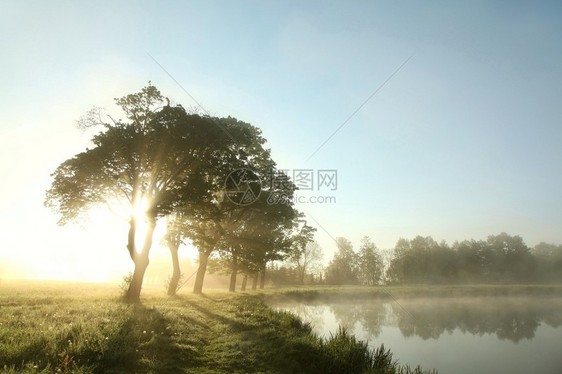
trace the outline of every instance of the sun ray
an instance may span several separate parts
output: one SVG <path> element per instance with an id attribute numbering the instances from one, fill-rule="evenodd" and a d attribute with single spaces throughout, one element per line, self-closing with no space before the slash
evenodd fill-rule
<path id="1" fill-rule="evenodd" d="M 138 254 L 141 252 L 144 245 L 145 239 L 146 234 L 148 229 L 148 221 L 146 213 L 148 209 L 149 205 L 149 201 L 145 198 L 140 198 L 131 208 L 130 217 L 134 218 L 136 223 L 135 236 L 135 248 Z"/>

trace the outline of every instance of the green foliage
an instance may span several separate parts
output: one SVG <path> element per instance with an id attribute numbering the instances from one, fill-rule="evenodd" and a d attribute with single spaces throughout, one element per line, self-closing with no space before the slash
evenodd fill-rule
<path id="1" fill-rule="evenodd" d="M 372 352 L 371 357 L 371 361 L 372 361 L 370 370 L 376 372 L 382 372 L 397 368 L 397 361 L 393 360 L 393 356 L 390 349 L 385 349 L 384 344 L 382 344 Z"/>
<path id="2" fill-rule="evenodd" d="M 308 226 L 305 222 L 298 232 L 292 236 L 291 241 L 292 242 L 290 251 L 288 255 L 287 262 L 293 266 L 297 274 L 296 281 L 300 284 L 304 284 L 306 275 L 313 270 L 317 270 L 318 264 L 322 257 L 322 249 L 314 239 L 315 228 Z"/>
<path id="3" fill-rule="evenodd" d="M 333 259 L 325 270 L 326 276 L 326 282 L 329 284 L 343 285 L 344 284 L 358 284 L 358 255 L 353 251 L 353 247 L 350 241 L 345 238 L 339 237 L 336 239 L 337 251 Z"/>
<path id="4" fill-rule="evenodd" d="M 379 284 L 381 282 L 384 270 L 382 258 L 377 249 L 369 237 L 365 236 L 362 240 L 360 251 L 358 255 L 358 277 L 361 284 L 372 286 Z"/>
<path id="5" fill-rule="evenodd" d="M 116 104 L 121 107 L 126 116 L 131 122 L 141 129 L 153 121 L 165 98 L 161 95 L 160 91 L 149 82 L 148 86 L 143 88 L 141 92 L 127 95 L 124 97 L 115 99 Z"/>
<path id="6" fill-rule="evenodd" d="M 402 366 L 397 363 L 389 349 L 385 349 L 384 344 L 375 349 L 371 349 L 366 342 L 358 340 L 344 328 L 340 326 L 335 334 L 331 335 L 330 338 L 323 342 L 322 347 L 323 354 L 328 357 L 326 361 L 329 365 L 322 368 L 322 373 L 362 373 L 385 374 L 409 374 L 436 373 L 436 371 L 425 371 L 418 367 L 412 369 L 407 366 Z"/>
<path id="7" fill-rule="evenodd" d="M 349 285 L 360 284 L 372 286 L 381 283 L 384 268 L 381 256 L 369 237 L 366 236 L 362 239 L 359 253 L 354 253 L 352 245 L 350 241 L 344 238 L 336 238 L 336 242 L 338 249 L 333 259 L 326 269 L 326 283 L 330 284 L 339 285 L 347 284 Z"/>
<path id="8" fill-rule="evenodd" d="M 562 282 L 562 245 L 557 245 L 541 242 L 531 250 L 531 254 L 535 260 L 536 265 L 535 272 L 537 280 L 543 282 Z"/>
<path id="9" fill-rule="evenodd" d="M 61 164 L 53 174 L 53 183 L 47 194 L 46 203 L 61 215 L 61 224 L 74 219 L 94 205 L 119 199 L 133 204 L 141 199 L 148 200 L 147 214 L 157 217 L 168 215 L 180 206 L 205 204 L 215 202 L 217 197 L 215 193 L 223 189 L 226 175 L 236 168 L 247 167 L 257 170 L 263 174 L 275 166 L 269 156 L 269 151 L 262 148 L 265 141 L 258 128 L 232 118 L 216 118 L 189 114 L 180 106 L 161 105 L 164 99 L 156 88 L 150 85 L 139 92 L 116 100 L 130 122 L 113 122 L 93 138 L 94 148 L 81 153 Z"/>
<path id="10" fill-rule="evenodd" d="M 370 368 L 370 352 L 366 342 L 356 340 L 354 336 L 349 334 L 345 328 L 339 327 L 338 331 L 329 337 L 323 346 L 325 354 L 333 359 L 328 372 L 335 373 L 340 373 L 349 372 L 360 373 L 365 371 Z"/>
<path id="11" fill-rule="evenodd" d="M 275 163 L 270 157 L 270 152 L 262 147 L 265 141 L 261 135 L 261 131 L 257 128 L 232 118 L 215 120 L 215 124 L 231 136 L 230 147 L 237 151 L 234 158 L 230 152 L 215 156 L 219 162 L 215 165 L 220 172 L 208 172 L 206 176 L 209 182 L 210 197 L 185 204 L 176 210 L 171 234 L 190 240 L 198 249 L 204 262 L 210 255 L 218 252 L 222 256 L 218 262 L 213 260 L 211 270 L 219 272 L 234 272 L 240 271 L 254 275 L 263 270 L 266 262 L 283 258 L 289 248 L 288 233 L 299 213 L 292 207 L 292 195 L 295 189 L 294 184 L 287 180 L 276 180 L 282 176 L 276 176 L 267 184 L 269 176 L 275 169 Z M 250 169 L 262 180 L 262 191 L 256 201 L 247 205 L 239 205 L 229 199 L 225 190 L 225 179 L 233 171 L 239 169 Z M 202 286 L 201 282 L 206 269 L 206 265 L 199 268 L 201 273 L 197 278 L 194 290 L 201 292 Z M 288 199 L 283 203 L 270 203 L 270 197 L 283 193 Z"/>
<path id="12" fill-rule="evenodd" d="M 438 243 L 430 237 L 417 237 L 412 240 L 400 239 L 395 246 L 394 254 L 386 274 L 388 283 L 422 284 L 459 283 L 518 283 L 541 282 L 562 282 L 562 247 L 542 243 L 532 250 L 526 245 L 520 236 L 511 236 L 505 233 L 497 235 L 491 235 L 484 241 L 469 240 L 454 243 L 451 247 L 444 243 Z"/>
<path id="13" fill-rule="evenodd" d="M 130 273 L 124 276 L 123 276 L 122 280 L 119 286 L 119 288 L 123 297 L 125 297 L 130 286 L 131 282 L 133 278 L 133 274 L 132 272 L 128 272 Z"/>
<path id="14" fill-rule="evenodd" d="M 260 199 L 248 206 L 239 206 L 226 197 L 225 179 L 234 170 L 246 168 L 252 170 L 264 182 L 275 168 L 260 129 L 231 117 L 219 118 L 189 114 L 180 105 L 172 106 L 155 87 L 150 84 L 139 92 L 115 100 L 127 119 L 108 122 L 104 122 L 98 109 L 91 110 L 79 124 L 83 127 L 102 125 L 104 129 L 92 138 L 93 147 L 62 163 L 53 174 L 53 182 L 46 196 L 45 204 L 60 215 L 59 223 L 64 224 L 81 218 L 94 206 L 102 204 L 128 206 L 132 212 L 138 202 L 147 202 L 144 215 L 152 230 L 158 218 L 175 215 L 166 242 L 176 248 L 185 238 L 189 239 L 208 257 L 213 250 L 229 251 L 234 247 L 239 248 L 246 268 L 254 272 L 264 268 L 267 261 L 282 258 L 288 250 L 287 234 L 298 214 L 292 206 L 292 195 L 296 187 L 288 180 L 274 180 L 269 184 L 264 184 Z M 148 263 L 152 231 L 147 236 L 144 247 L 139 251 L 135 242 L 136 217 L 131 213 L 127 248 L 135 264 L 135 271 L 129 292 L 131 299 L 138 299 L 144 271 Z M 284 195 L 283 203 L 273 204 L 269 202 L 271 195 Z M 197 283 L 203 279 L 198 276 Z"/>

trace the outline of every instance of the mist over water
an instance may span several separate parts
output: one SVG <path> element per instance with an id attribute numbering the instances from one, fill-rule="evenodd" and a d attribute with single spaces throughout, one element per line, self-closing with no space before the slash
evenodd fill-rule
<path id="1" fill-rule="evenodd" d="M 346 327 L 359 338 L 368 341 L 371 346 L 377 347 L 382 343 L 391 350 L 400 363 L 437 369 L 441 373 L 562 373 L 562 356 L 560 350 L 562 339 L 562 299 L 541 297 L 459 297 L 455 298 L 418 298 L 414 299 L 339 301 L 305 303 L 301 302 L 275 303 L 273 307 L 291 312 L 312 324 L 314 331 L 327 338 L 341 325 Z"/>

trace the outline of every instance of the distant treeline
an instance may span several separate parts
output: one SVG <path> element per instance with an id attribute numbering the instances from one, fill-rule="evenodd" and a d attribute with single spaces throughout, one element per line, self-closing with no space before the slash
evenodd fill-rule
<path id="1" fill-rule="evenodd" d="M 562 246 L 542 242 L 533 248 L 528 247 L 520 236 L 511 236 L 505 233 L 497 235 L 491 235 L 485 240 L 467 240 L 460 242 L 456 242 L 451 246 L 444 242 L 438 243 L 430 237 L 424 237 L 418 236 L 412 240 L 400 239 L 395 246 L 393 255 L 386 273 L 386 282 L 392 284 L 410 284 L 429 283 L 433 284 L 454 283 L 555 283 L 562 282 Z"/>
<path id="2" fill-rule="evenodd" d="M 450 245 L 445 242 L 438 243 L 431 237 L 418 236 L 411 240 L 400 238 L 385 263 L 381 253 L 368 237 L 363 238 L 359 252 L 354 251 L 351 242 L 344 238 L 336 238 L 337 251 L 328 266 L 314 275 L 307 274 L 306 283 L 318 283 L 336 285 L 415 284 L 463 284 L 486 283 L 502 284 L 517 283 L 562 283 L 562 245 L 549 244 L 543 242 L 532 248 L 527 246 L 521 237 L 502 233 L 498 235 L 491 235 L 485 240 L 467 240 Z M 297 283 L 296 269 L 289 264 L 269 266 L 268 273 L 272 283 L 285 284 Z"/>

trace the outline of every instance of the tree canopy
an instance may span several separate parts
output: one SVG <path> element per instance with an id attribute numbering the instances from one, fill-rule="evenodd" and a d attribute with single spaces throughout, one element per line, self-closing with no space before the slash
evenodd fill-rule
<path id="1" fill-rule="evenodd" d="M 65 161 L 55 170 L 51 187 L 47 192 L 45 203 L 60 215 L 60 225 L 79 219 L 94 206 L 102 204 L 112 205 L 117 202 L 129 206 L 129 231 L 127 235 L 127 249 L 136 266 L 127 296 L 132 300 L 138 299 L 148 260 L 155 225 L 159 218 L 180 212 L 175 221 L 186 226 L 175 232 L 192 239 L 203 253 L 213 251 L 221 239 L 234 240 L 236 236 L 231 226 L 237 217 L 245 222 L 237 228 L 249 226 L 250 216 L 257 210 L 273 224 L 281 223 L 275 218 L 284 213 L 283 219 L 291 220 L 295 215 L 290 204 L 266 205 L 257 203 L 246 209 L 225 198 L 225 178 L 233 171 L 246 168 L 263 177 L 276 168 L 269 151 L 264 148 L 265 140 L 258 128 L 230 117 L 218 118 L 187 113 L 181 105 L 172 106 L 155 87 L 150 84 L 139 92 L 115 100 L 125 115 L 125 119 L 105 121 L 98 108 L 91 111 L 78 122 L 81 127 L 99 126 L 102 130 L 92 138 L 93 147 Z M 135 241 L 138 219 L 146 220 L 148 227 L 142 246 Z M 284 194 L 292 195 L 294 186 L 284 190 Z M 133 213 L 142 205 L 142 217 Z"/>
<path id="2" fill-rule="evenodd" d="M 562 247 L 544 243 L 540 243 L 533 249 L 528 247 L 520 236 L 512 236 L 506 233 L 501 233 L 496 235 L 491 235 L 485 240 L 467 240 L 453 243 L 452 247 L 444 243 L 438 243 L 430 237 L 423 237 L 419 236 L 411 240 L 400 239 L 395 246 L 394 254 L 386 273 L 388 283 L 422 283 L 426 284 L 435 283 L 517 283 L 558 282 L 562 281 Z"/>

